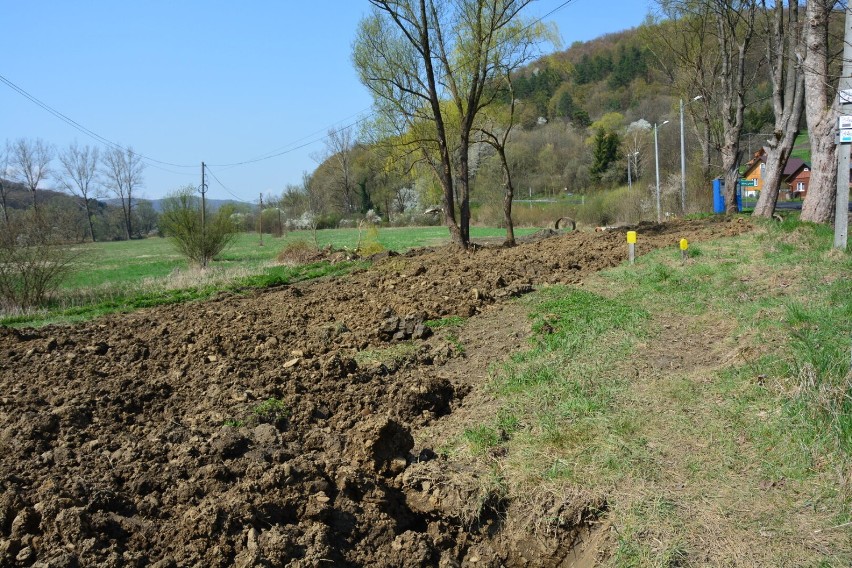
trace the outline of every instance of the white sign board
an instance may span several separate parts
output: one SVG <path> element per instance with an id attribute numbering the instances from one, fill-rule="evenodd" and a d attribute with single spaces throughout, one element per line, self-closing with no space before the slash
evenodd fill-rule
<path id="1" fill-rule="evenodd" d="M 840 130 L 839 137 L 839 143 L 852 143 L 852 129 L 846 129 Z"/>
<path id="2" fill-rule="evenodd" d="M 845 130 L 852 129 L 852 115 L 841 115 L 838 120 L 838 130 Z"/>
<path id="3" fill-rule="evenodd" d="M 843 89 L 845 90 L 840 90 L 838 94 L 841 104 L 852 104 L 852 89 Z"/>

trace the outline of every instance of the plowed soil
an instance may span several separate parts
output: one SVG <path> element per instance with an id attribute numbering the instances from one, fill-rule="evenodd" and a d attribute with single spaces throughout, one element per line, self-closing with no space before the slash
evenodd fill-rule
<path id="1" fill-rule="evenodd" d="M 539 238 L 511 249 L 483 246 L 467 252 L 447 247 L 376 259 L 370 268 L 341 278 L 242 294 L 223 294 L 210 301 L 149 309 L 74 326 L 19 330 L 0 328 L 0 566 L 568 566 L 577 558 L 573 548 L 602 504 L 580 494 L 554 496 L 521 504 L 488 491 L 484 475 L 437 454 L 442 421 L 458 421 L 482 411 L 487 367 L 523 344 L 528 327 L 524 313 L 508 300 L 548 283 L 579 283 L 588 274 L 625 261 L 625 229 L 602 232 L 572 232 Z M 637 253 L 676 245 L 680 237 L 695 242 L 748 231 L 748 223 L 720 219 L 641 226 Z M 432 335 L 422 322 L 453 315 L 468 317 L 464 352 L 440 333 Z M 542 515 L 566 520 L 544 535 L 535 535 L 523 520 Z"/>

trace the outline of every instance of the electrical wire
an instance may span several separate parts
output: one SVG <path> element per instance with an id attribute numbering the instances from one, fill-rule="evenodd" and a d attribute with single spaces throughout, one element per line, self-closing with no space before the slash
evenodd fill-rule
<path id="1" fill-rule="evenodd" d="M 205 165 L 205 169 L 224 190 L 234 198 L 238 201 L 243 201 L 243 198 L 239 197 L 235 194 L 223 183 L 219 179 L 206 163 Z"/>
<path id="2" fill-rule="evenodd" d="M 176 172 L 160 166 L 169 166 L 179 168 L 196 168 L 197 164 L 179 164 L 156 159 L 121 145 L 93 131 L 42 101 L 0 74 L 0 81 L 11 89 L 31 102 L 85 135 L 109 147 L 130 153 L 144 160 L 157 169 L 179 175 L 194 175 L 188 172 Z M 357 120 L 339 129 L 346 130 L 366 121 L 375 116 L 375 111 L 371 111 L 366 114 L 362 111 L 338 121 L 326 128 L 312 133 L 260 156 L 256 158 L 229 163 L 211 165 L 221 168 L 228 168 L 251 164 L 282 156 L 324 140 L 328 137 L 327 132 L 341 122 L 355 116 L 364 115 Z M 516 33 L 519 34 L 527 30 L 578 0 L 566 0 Z M 238 199 L 240 199 L 223 184 L 208 167 L 215 180 L 230 194 Z M 318 138 L 310 139 L 322 132 L 326 133 Z M 301 144 L 297 144 L 305 139 L 309 140 Z"/>
<path id="3" fill-rule="evenodd" d="M 122 150 L 134 155 L 149 162 L 175 167 L 183 168 L 196 167 L 195 165 L 178 164 L 155 159 L 118 144 L 98 134 L 50 106 L 29 93 L 2 75 L 0 75 L 0 81 L 22 96 L 29 100 L 46 111 L 82 133 L 111 148 Z"/>

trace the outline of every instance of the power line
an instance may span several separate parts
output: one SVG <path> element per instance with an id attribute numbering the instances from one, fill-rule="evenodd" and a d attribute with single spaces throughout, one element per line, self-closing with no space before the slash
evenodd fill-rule
<path id="1" fill-rule="evenodd" d="M 227 164 L 213 164 L 214 166 L 222 168 L 228 168 L 243 165 L 255 163 L 284 155 L 319 142 L 327 138 L 327 133 L 317 138 L 279 152 L 268 154 L 258 158 Z M 339 130 L 347 130 L 368 119 L 375 113 L 371 113 L 352 123 L 340 128 Z M 304 137 L 299 140 L 303 140 L 308 137 Z"/>
<path id="2" fill-rule="evenodd" d="M 110 140 L 98 134 L 50 106 L 29 93 L 2 75 L 0 75 L 0 81 L 22 96 L 77 130 L 99 142 L 113 148 L 125 151 L 147 161 L 168 166 L 184 168 L 197 167 L 188 165 L 179 164 L 158 160 L 134 151 Z"/>
<path id="3" fill-rule="evenodd" d="M 223 189 L 238 201 L 243 201 L 243 198 L 239 197 L 231 191 L 228 187 L 224 185 L 206 163 L 205 165 L 206 170 Z"/>
<path id="4" fill-rule="evenodd" d="M 176 172 L 162 167 L 163 165 L 180 168 L 195 168 L 198 164 L 180 164 L 159 160 L 132 150 L 131 148 L 123 146 L 93 131 L 42 101 L 0 74 L 0 81 L 14 91 L 52 115 L 89 137 L 109 147 L 130 153 L 148 162 L 153 167 L 160 170 L 179 175 L 195 175 L 190 172 Z M 293 152 L 328 138 L 327 131 L 336 125 L 352 117 L 362 115 L 358 120 L 340 128 L 340 130 L 347 130 L 375 116 L 375 111 L 371 111 L 364 115 L 366 109 L 334 123 L 330 126 L 314 132 L 260 156 L 256 158 L 236 162 L 221 164 L 212 164 L 216 167 L 229 168 L 256 163 L 278 157 Z M 516 34 L 522 33 L 578 0 L 565 0 L 559 5 L 520 30 Z M 211 174 L 222 187 L 235 198 L 240 199 L 222 183 L 208 167 Z M 326 132 L 318 138 L 310 139 L 321 132 Z M 297 144 L 306 138 L 310 140 L 301 144 Z"/>

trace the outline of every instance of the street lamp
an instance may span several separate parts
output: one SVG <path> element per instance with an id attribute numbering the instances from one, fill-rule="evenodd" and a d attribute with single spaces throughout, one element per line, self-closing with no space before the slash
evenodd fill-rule
<path id="1" fill-rule="evenodd" d="M 660 189 L 659 166 L 658 138 L 657 131 L 659 127 L 669 123 L 669 119 L 658 125 L 654 123 L 654 135 L 655 157 L 656 181 L 656 198 L 657 222 L 661 223 L 661 196 Z"/>
<path id="2" fill-rule="evenodd" d="M 682 213 L 686 215 L 686 185 L 685 178 L 686 174 L 685 155 L 684 117 L 684 103 L 683 99 L 680 99 L 680 133 L 681 155 L 681 199 Z M 692 98 L 690 102 L 694 102 L 703 98 L 702 94 Z"/>
<path id="3" fill-rule="evenodd" d="M 629 190 L 632 190 L 631 164 L 631 160 L 636 156 L 638 156 L 639 152 L 640 151 L 636 151 L 628 154 L 627 158 L 628 162 L 627 175 L 628 173 L 628 186 Z"/>

